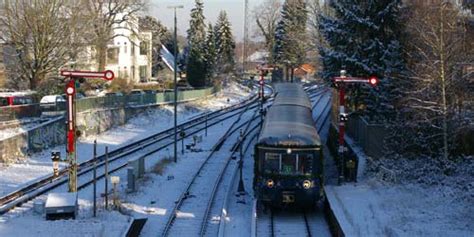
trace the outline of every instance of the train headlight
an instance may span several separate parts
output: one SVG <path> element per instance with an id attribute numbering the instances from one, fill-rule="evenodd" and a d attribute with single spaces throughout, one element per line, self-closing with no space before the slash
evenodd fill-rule
<path id="1" fill-rule="evenodd" d="M 274 185 L 274 181 L 272 179 L 268 179 L 266 183 L 266 184 L 268 188 L 272 188 Z"/>
<path id="2" fill-rule="evenodd" d="M 308 189 L 311 188 L 312 184 L 311 186 L 311 181 L 309 180 L 304 180 L 303 183 L 303 187 L 304 189 Z"/>

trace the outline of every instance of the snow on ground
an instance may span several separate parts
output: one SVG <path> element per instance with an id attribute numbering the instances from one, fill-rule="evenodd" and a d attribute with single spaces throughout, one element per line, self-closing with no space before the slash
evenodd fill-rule
<path id="1" fill-rule="evenodd" d="M 14 218 L 10 217 L 8 218 L 0 217 L 0 236 L 5 237 L 53 237 L 57 236 L 80 237 L 89 236 L 87 237 L 112 236 L 120 236 L 126 231 L 129 219 L 127 216 L 122 215 L 116 211 L 106 212 L 99 211 L 96 218 L 93 218 L 90 209 L 90 202 L 80 199 L 79 204 L 81 207 L 75 220 L 66 220 L 46 221 L 44 215 L 36 214 L 31 208 L 27 211 L 23 211 L 15 216 Z"/>
<path id="2" fill-rule="evenodd" d="M 332 207 L 347 236 L 474 236 L 474 208 L 471 203 L 461 202 L 446 197 L 435 187 L 428 188 L 417 185 L 388 185 L 369 179 L 356 184 L 347 184 L 340 186 L 327 186 L 326 191 Z"/>
<path id="3" fill-rule="evenodd" d="M 105 146 L 109 146 L 109 151 L 164 130 L 173 126 L 173 105 L 166 105 L 159 108 L 150 110 L 132 119 L 123 126 L 115 128 L 95 136 L 90 136 L 80 139 L 77 144 L 78 156 L 78 161 L 81 162 L 92 158 L 93 150 L 93 141 L 97 138 L 98 146 L 98 154 L 104 154 Z M 52 150 L 60 150 L 62 156 L 65 156 L 65 146 L 61 145 L 32 155 L 26 160 L 21 163 L 5 166 L 0 166 L 0 195 L 4 195 L 51 173 L 52 171 L 52 164 L 50 156 Z M 178 124 L 202 113 L 219 109 L 229 105 L 239 103 L 245 99 L 250 95 L 249 91 L 235 83 L 231 83 L 215 96 L 211 96 L 207 98 L 178 105 Z M 65 163 L 60 165 L 64 167 Z"/>
<path id="4" fill-rule="evenodd" d="M 17 120 L 13 122 L 4 122 L 0 123 L 0 127 L 5 127 L 7 128 L 0 129 L 0 140 L 3 140 L 14 136 L 27 131 L 37 126 L 42 123 L 46 122 L 46 121 L 54 119 L 54 117 L 50 118 L 33 118 L 23 119 Z"/>
<path id="5" fill-rule="evenodd" d="M 401 158 L 395 161 L 386 160 L 373 164 L 371 159 L 366 159 L 371 162 L 367 164 L 366 172 L 358 177 L 358 183 L 351 183 L 340 186 L 326 186 L 327 197 L 347 237 L 349 236 L 474 236 L 474 169 L 474 162 L 470 159 L 465 160 L 451 167 L 451 175 L 447 176 L 436 166 L 432 160 L 423 159 L 411 160 Z M 355 149 L 363 159 L 365 155 L 360 149 Z M 380 175 L 389 172 L 391 175 Z M 380 168 L 382 163 L 384 168 Z"/>

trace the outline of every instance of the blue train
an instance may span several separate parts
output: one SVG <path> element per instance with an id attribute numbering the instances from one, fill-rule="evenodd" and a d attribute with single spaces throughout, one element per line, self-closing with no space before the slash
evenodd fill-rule
<path id="1" fill-rule="evenodd" d="M 301 85 L 292 83 L 281 83 L 276 85 L 276 95 L 273 105 L 269 108 L 255 147 L 254 160 L 254 178 L 253 187 L 258 200 L 266 206 L 277 207 L 293 206 L 314 207 L 322 197 L 323 193 L 323 156 L 321 142 L 313 120 L 311 103 L 308 96 Z"/>

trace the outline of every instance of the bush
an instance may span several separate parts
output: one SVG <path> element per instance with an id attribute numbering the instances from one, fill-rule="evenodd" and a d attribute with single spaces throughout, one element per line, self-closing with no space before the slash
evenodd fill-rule
<path id="1" fill-rule="evenodd" d="M 164 89 L 164 85 L 160 83 L 149 83 L 145 84 L 136 84 L 132 87 L 134 87 L 134 89 L 149 90 L 160 90 Z"/>
<path id="2" fill-rule="evenodd" d="M 120 78 L 116 78 L 112 80 L 112 82 L 108 85 L 107 89 L 112 92 L 117 92 L 128 93 L 134 88 L 134 84 L 131 80 L 130 82 L 126 79 Z"/>

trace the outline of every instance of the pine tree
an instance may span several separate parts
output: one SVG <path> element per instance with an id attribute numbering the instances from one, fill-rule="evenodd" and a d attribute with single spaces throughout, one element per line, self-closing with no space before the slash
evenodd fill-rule
<path id="1" fill-rule="evenodd" d="M 215 29 L 216 35 L 216 46 L 218 58 L 217 64 L 221 71 L 225 73 L 231 72 L 233 70 L 235 63 L 234 56 L 235 58 L 235 41 L 234 41 L 231 29 L 231 25 L 228 19 L 226 11 L 221 11 L 218 18 Z"/>
<path id="2" fill-rule="evenodd" d="M 211 23 L 209 23 L 208 28 L 206 39 L 205 55 L 205 59 L 207 70 L 207 84 L 209 84 L 209 80 L 211 79 L 216 67 L 217 59 L 216 39 L 214 29 Z"/>
<path id="3" fill-rule="evenodd" d="M 399 40 L 401 35 L 400 10 L 400 0 L 364 0 L 355 5 L 353 0 L 330 1 L 330 5 L 334 10 L 335 18 L 321 14 L 320 31 L 330 47 L 319 48 L 323 66 L 321 76 L 328 81 L 334 76 L 338 76 L 341 69 L 345 68 L 350 76 L 368 76 L 375 75 L 379 77 L 380 82 L 376 88 L 372 89 L 363 88 L 356 86 L 349 101 L 353 107 L 359 107 L 354 101 L 363 102 L 367 109 L 367 113 L 372 120 L 383 120 L 394 116 L 394 102 L 400 95 L 396 89 L 396 81 L 405 73 Z"/>
<path id="4" fill-rule="evenodd" d="M 272 61 L 277 63 L 281 63 L 283 60 L 283 46 L 285 39 L 286 34 L 283 20 L 278 21 L 275 31 L 274 44 L 274 46 L 272 56 L 273 56 Z"/>
<path id="5" fill-rule="evenodd" d="M 206 35 L 203 11 L 204 6 L 202 0 L 195 0 L 195 7 L 191 11 L 191 15 L 190 26 L 187 32 L 188 36 L 187 35 L 189 50 L 189 55 L 187 59 L 187 78 L 189 83 L 194 87 L 200 87 L 205 86 L 206 82 L 206 78 L 207 72 L 206 73 L 205 51 L 204 52 Z"/>

